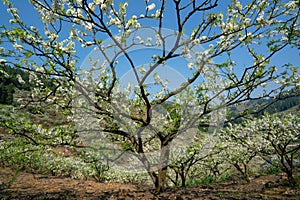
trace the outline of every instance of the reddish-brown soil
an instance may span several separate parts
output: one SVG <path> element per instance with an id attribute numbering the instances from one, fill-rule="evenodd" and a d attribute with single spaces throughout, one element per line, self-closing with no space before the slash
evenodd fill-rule
<path id="1" fill-rule="evenodd" d="M 252 180 L 251 183 L 247 183 L 242 180 L 234 181 L 227 181 L 220 183 L 194 187 L 178 188 L 168 188 L 164 193 L 158 194 L 149 186 L 134 185 L 115 183 L 98 183 L 91 180 L 76 180 L 69 178 L 65 178 L 33 174 L 22 172 L 17 175 L 9 188 L 7 188 L 7 185 L 14 175 L 14 172 L 8 169 L 0 169 L 0 199 L 15 199 L 30 200 L 34 199 L 38 200 L 47 199 L 95 199 L 175 199 L 179 200 L 182 199 L 237 199 L 251 200 L 254 199 L 289 199 L 300 200 L 300 189 L 288 187 L 286 178 L 282 175 L 268 175 L 259 177 Z"/>

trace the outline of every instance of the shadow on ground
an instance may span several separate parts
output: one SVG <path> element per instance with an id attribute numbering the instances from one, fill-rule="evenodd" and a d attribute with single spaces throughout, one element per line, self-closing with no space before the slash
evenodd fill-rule
<path id="1" fill-rule="evenodd" d="M 164 193 L 158 194 L 148 186 L 139 186 L 127 184 L 113 183 L 100 183 L 90 180 L 75 180 L 70 178 L 66 178 L 33 174 L 22 172 L 17 175 L 9 188 L 5 188 L 15 173 L 9 169 L 0 169 L 0 199 L 6 200 L 10 199 L 27 200 L 40 200 L 49 199 L 53 200 L 76 199 L 86 199 L 90 200 L 95 199 L 125 199 L 162 199 L 175 199 L 179 200 L 184 199 L 216 199 L 231 199 L 235 200 L 240 199 L 248 200 L 257 199 L 283 199 L 300 200 L 300 188 L 292 188 L 287 185 L 287 180 L 283 174 L 277 175 L 267 175 L 258 177 L 252 180 L 251 183 L 247 183 L 242 180 L 234 181 L 226 181 L 216 184 L 204 185 L 195 187 L 177 188 L 168 188 Z"/>

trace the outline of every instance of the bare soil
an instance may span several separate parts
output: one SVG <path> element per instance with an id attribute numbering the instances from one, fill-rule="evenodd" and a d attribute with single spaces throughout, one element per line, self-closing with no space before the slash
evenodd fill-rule
<path id="1" fill-rule="evenodd" d="M 14 181 L 12 181 L 11 186 L 7 188 L 8 183 L 13 179 L 15 172 L 9 169 L 0 169 L 0 199 L 6 200 L 10 199 L 33 200 L 51 199 L 52 200 L 58 199 L 62 200 L 67 199 L 86 199 L 90 200 L 95 199 L 138 199 L 142 200 L 147 199 L 178 199 L 176 200 L 189 199 L 223 199 L 227 200 L 231 199 L 235 200 L 242 199 L 246 200 L 259 199 L 283 199 L 300 200 L 300 188 L 292 188 L 288 186 L 286 178 L 283 174 L 277 175 L 267 175 L 254 178 L 249 184 L 243 180 L 232 180 L 214 184 L 204 185 L 193 187 L 177 188 L 175 187 L 167 188 L 165 192 L 158 194 L 150 186 L 142 185 L 135 185 L 116 183 L 100 183 L 90 180 L 76 180 L 71 178 L 67 178 L 50 176 L 34 174 L 22 172 L 17 175 Z"/>

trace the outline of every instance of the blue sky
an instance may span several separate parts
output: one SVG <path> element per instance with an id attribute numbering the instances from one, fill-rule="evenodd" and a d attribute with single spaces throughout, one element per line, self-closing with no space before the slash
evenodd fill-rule
<path id="1" fill-rule="evenodd" d="M 37 27 L 41 27 L 42 25 L 36 12 L 28 2 L 28 0 L 12 0 L 13 4 L 18 8 L 22 19 L 26 22 Z M 300 57 L 299 53 L 297 49 L 287 48 L 277 56 L 273 57 L 274 64 L 278 63 L 277 64 L 289 62 L 296 64 L 300 64 Z M 134 7 L 128 6 L 128 15 L 134 14 L 138 15 L 143 13 L 142 11 L 140 12 L 138 11 L 144 9 L 145 5 L 143 0 L 138 1 L 134 0 L 129 0 L 129 4 L 135 3 Z M 11 17 L 6 11 L 7 7 L 0 2 L 0 16 L 1 14 L 0 23 L 2 25 L 10 25 L 8 21 Z M 165 28 L 172 29 L 176 24 L 174 17 L 174 11 L 170 9 L 165 14 L 166 21 L 165 22 Z M 242 56 L 239 60 L 244 60 L 242 64 L 248 65 L 252 61 L 248 62 L 247 60 L 243 59 L 243 55 L 240 52 L 235 55 Z M 227 1 L 220 1 L 220 7 L 225 7 Z M 87 49 L 82 52 L 83 55 L 86 55 L 86 52 L 91 51 Z M 191 25 L 187 27 L 193 30 L 194 26 Z M 79 55 L 82 62 L 84 57 Z M 172 1 L 168 1 L 169 4 Z M 195 25 L 197 22 L 195 19 Z M 151 24 L 155 26 L 157 24 Z"/>
<path id="2" fill-rule="evenodd" d="M 35 11 L 28 2 L 28 0 L 13 0 L 14 5 L 19 9 L 21 17 L 26 23 L 30 24 L 42 29 L 42 24 L 39 20 L 39 18 Z M 270 65 L 276 65 L 280 70 L 280 66 L 286 63 L 291 63 L 299 66 L 300 62 L 300 57 L 298 49 L 287 48 L 282 51 L 274 56 L 271 61 Z M 236 61 L 237 65 L 241 67 L 241 69 L 250 65 L 253 63 L 253 60 L 249 59 L 249 56 L 247 52 L 239 48 L 234 50 L 231 55 L 232 59 Z M 143 13 L 144 8 L 145 10 L 145 5 L 144 1 L 140 0 L 141 1 L 133 0 L 128 0 L 129 4 L 134 3 L 134 6 L 128 6 L 128 16 L 132 15 L 134 14 L 138 16 Z M 175 14 L 171 2 L 173 1 L 167 1 L 169 6 L 165 15 L 165 27 L 172 30 L 176 25 L 174 18 Z M 0 24 L 9 26 L 10 15 L 6 13 L 6 8 L 1 2 L 0 7 L 0 13 L 1 17 L 0 20 Z M 81 48 L 78 50 L 79 64 L 83 62 L 92 49 L 83 49 Z M 131 55 L 134 55 L 138 62 L 142 63 L 148 53 L 150 57 L 151 52 L 146 53 L 144 52 L 140 53 L 136 52 Z M 190 32 L 198 22 L 196 18 L 187 26 L 187 32 Z M 223 55 L 213 61 L 217 62 L 227 59 Z M 220 1 L 220 7 L 224 9 L 227 1 Z M 189 73 L 187 69 L 184 69 L 183 73 L 186 77 Z M 156 26 L 156 24 L 150 23 L 146 25 Z M 183 60 L 181 64 L 179 60 L 179 65 L 185 64 Z M 182 68 L 180 67 L 177 69 L 182 70 Z M 262 51 L 266 51 L 264 50 L 262 45 Z M 122 57 L 118 60 L 122 61 Z M 107 38 L 100 38 L 104 40 Z M 146 62 L 150 62 L 147 59 Z M 204 48 L 207 46 L 203 46 Z M 147 23 L 147 21 L 144 22 Z"/>

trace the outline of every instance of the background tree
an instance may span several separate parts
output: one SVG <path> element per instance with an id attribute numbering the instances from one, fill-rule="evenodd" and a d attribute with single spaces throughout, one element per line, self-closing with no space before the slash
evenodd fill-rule
<path id="1" fill-rule="evenodd" d="M 171 174 L 169 177 L 171 181 L 175 186 L 179 186 L 186 187 L 186 184 L 187 180 L 191 174 L 190 173 L 196 165 L 196 168 L 200 168 L 202 167 L 196 164 L 198 164 L 202 161 L 204 160 L 212 154 L 213 154 L 211 144 L 212 137 L 210 137 L 211 135 L 204 136 L 203 133 L 197 133 L 195 137 L 195 139 L 192 144 L 189 145 L 188 148 L 184 149 L 179 148 L 170 153 L 172 157 L 173 153 L 176 158 L 173 158 L 174 162 L 170 163 L 169 167 L 173 172 L 174 170 L 175 175 L 171 176 Z"/>
<path id="2" fill-rule="evenodd" d="M 250 162 L 256 157 L 257 153 L 254 149 L 250 149 L 241 144 L 237 139 L 237 138 L 232 135 L 228 133 L 226 134 L 220 134 L 218 135 L 218 139 L 219 139 L 217 144 L 220 149 L 220 157 L 222 157 L 230 164 L 244 177 L 247 182 L 250 182 Z"/>
<path id="3" fill-rule="evenodd" d="M 233 126 L 229 126 L 226 130 L 228 136 L 235 139 L 237 143 L 238 143 L 249 149 L 249 152 L 254 152 L 263 159 L 270 164 L 280 168 L 284 172 L 286 173 L 290 184 L 293 185 L 295 184 L 293 173 L 296 167 L 296 160 L 300 158 L 298 158 L 300 147 L 299 143 L 300 137 L 299 130 L 299 117 L 300 116 L 296 115 L 289 114 L 284 116 L 270 115 L 266 115 L 260 118 L 256 119 L 247 120 L 245 123 Z M 277 158 L 277 161 L 272 159 L 273 157 Z"/>
<path id="4" fill-rule="evenodd" d="M 219 0 L 192 1 L 174 0 L 126 2 L 107 0 L 30 0 L 30 4 L 36 9 L 43 25 L 38 27 L 25 23 L 21 18 L 18 11 L 9 0 L 4 0 L 12 17 L 10 26 L 1 26 L 1 39 L 6 45 L 0 52 L 5 59 L 0 59 L 1 63 L 23 69 L 35 79 L 35 85 L 30 92 L 30 98 L 21 97 L 24 106 L 40 101 L 63 109 L 72 108 L 77 131 L 85 138 L 86 133 L 97 132 L 100 138 L 116 144 L 112 147 L 121 150 L 120 155 L 110 158 L 115 161 L 126 149 L 139 160 L 151 178 L 157 190 L 162 191 L 165 185 L 167 170 L 170 163 L 170 152 L 175 139 L 189 139 L 188 130 L 199 125 L 204 126 L 216 127 L 225 119 L 220 109 L 248 100 L 274 96 L 285 90 L 287 86 L 299 86 L 299 76 L 297 68 L 289 65 L 279 66 L 269 65 L 270 60 L 276 53 L 290 45 L 295 46 L 299 40 L 298 18 L 299 14 L 299 1 L 274 1 L 268 2 L 257 0 L 248 1 L 243 4 L 236 0 L 226 2 L 226 10 Z M 162 69 L 167 65 L 186 73 L 186 79 L 173 88 L 168 85 L 168 78 L 161 78 L 157 70 Z M 94 48 L 101 56 L 101 60 L 91 57 L 89 66 L 79 66 L 77 54 L 81 48 Z M 146 49 L 155 47 L 160 53 L 152 53 L 143 65 L 138 64 L 139 57 L 132 53 L 136 47 Z M 236 50 L 247 52 L 251 63 L 246 66 L 240 65 L 231 53 Z M 124 86 L 120 80 L 120 69 L 131 69 L 133 86 L 129 84 Z M 172 32 L 164 31 L 169 22 L 175 20 Z M 45 86 L 40 79 L 51 81 L 53 87 Z M 262 90 L 266 84 L 276 82 L 271 89 Z M 144 5 L 142 10 L 132 10 L 139 4 Z M 147 84 L 151 76 L 153 80 L 154 88 Z M 147 34 L 143 35 L 141 30 L 146 30 Z M 206 49 L 200 49 L 200 44 Z M 252 107 L 248 110 L 256 111 Z M 158 28 L 145 28 L 149 26 Z"/>

